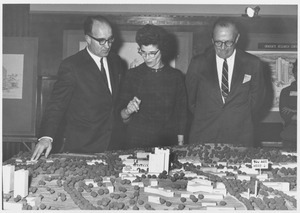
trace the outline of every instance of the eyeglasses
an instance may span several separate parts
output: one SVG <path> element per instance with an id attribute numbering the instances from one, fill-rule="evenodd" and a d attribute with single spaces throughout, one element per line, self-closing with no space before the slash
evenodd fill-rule
<path id="1" fill-rule="evenodd" d="M 149 53 L 145 52 L 140 49 L 138 49 L 138 53 L 143 57 L 144 57 L 144 58 L 148 56 L 148 57 L 152 58 L 156 56 L 156 55 L 160 50 L 159 49 L 156 51 L 150 51 Z"/>
<path id="2" fill-rule="evenodd" d="M 100 45 L 105 45 L 106 42 L 108 42 L 108 44 L 112 44 L 114 41 L 114 37 L 111 37 L 107 39 L 101 38 L 96 38 L 92 36 L 89 34 L 87 35 L 89 36 L 95 40 L 99 42 Z"/>
<path id="3" fill-rule="evenodd" d="M 217 47 L 221 47 L 223 44 L 227 47 L 230 47 L 234 45 L 235 43 L 235 39 L 232 41 L 223 41 L 225 42 L 221 41 L 213 41 L 215 46 Z"/>

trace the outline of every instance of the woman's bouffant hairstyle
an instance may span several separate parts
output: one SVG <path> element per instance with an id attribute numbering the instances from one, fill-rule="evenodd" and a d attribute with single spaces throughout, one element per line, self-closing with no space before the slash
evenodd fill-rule
<path id="1" fill-rule="evenodd" d="M 153 45 L 157 45 L 159 50 L 161 51 L 162 59 L 163 62 L 167 62 L 169 60 L 170 54 L 169 55 L 170 49 L 170 35 L 167 31 L 162 28 L 161 27 L 149 24 L 147 24 L 136 32 L 136 41 L 140 48 L 143 44 L 144 46 Z"/>

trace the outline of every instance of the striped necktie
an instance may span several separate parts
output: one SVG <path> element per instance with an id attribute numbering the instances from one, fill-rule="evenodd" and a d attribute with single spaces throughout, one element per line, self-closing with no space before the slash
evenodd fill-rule
<path id="1" fill-rule="evenodd" d="M 228 60 L 224 59 L 222 73 L 222 86 L 221 84 L 222 95 L 224 98 L 225 101 L 227 97 L 229 92 L 228 79 L 228 66 L 227 61 Z"/>

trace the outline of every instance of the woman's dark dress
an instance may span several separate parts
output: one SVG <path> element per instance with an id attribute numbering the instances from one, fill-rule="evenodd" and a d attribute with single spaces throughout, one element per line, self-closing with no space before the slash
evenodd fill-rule
<path id="1" fill-rule="evenodd" d="M 129 70 L 126 74 L 121 92 L 120 103 L 120 110 L 126 108 L 128 103 L 135 96 L 141 100 L 140 108 L 138 112 L 131 115 L 131 118 L 127 125 L 127 144 L 126 148 L 130 148 L 164 146 L 174 145 L 177 144 L 177 135 L 179 134 L 184 135 L 186 126 L 187 107 L 186 92 L 184 82 L 183 75 L 180 71 L 169 66 L 164 67 L 158 71 L 153 70 L 144 63 L 137 67 Z"/>

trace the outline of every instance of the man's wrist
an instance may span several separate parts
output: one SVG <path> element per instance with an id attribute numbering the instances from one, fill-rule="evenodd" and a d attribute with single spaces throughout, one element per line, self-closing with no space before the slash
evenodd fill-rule
<path id="1" fill-rule="evenodd" d="M 184 141 L 184 135 L 177 135 L 178 143 L 178 145 L 183 145 Z"/>
<path id="2" fill-rule="evenodd" d="M 44 136 L 38 139 L 39 142 L 43 140 L 46 140 L 50 142 L 51 144 L 53 142 L 53 138 L 52 138 L 48 136 Z"/>

